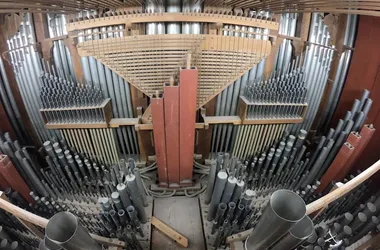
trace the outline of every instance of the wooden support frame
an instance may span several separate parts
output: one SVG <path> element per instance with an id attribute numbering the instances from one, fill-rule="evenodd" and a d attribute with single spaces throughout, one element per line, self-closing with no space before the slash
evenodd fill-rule
<path id="1" fill-rule="evenodd" d="M 103 103 L 98 106 L 80 107 L 58 108 L 39 109 L 44 121 L 47 129 L 59 129 L 80 128 L 107 128 L 109 123 L 111 122 L 112 116 L 111 98 L 106 98 Z M 94 110 L 94 109 L 102 112 L 104 118 L 104 122 L 90 123 L 53 123 L 49 122 L 47 113 L 52 112 L 59 112 L 57 113 L 69 111 L 90 110 Z M 113 124 L 116 128 L 115 122 L 119 120 L 115 120 Z M 119 127 L 121 122 L 119 121 Z"/>
<path id="2" fill-rule="evenodd" d="M 253 103 L 248 101 L 244 96 L 240 96 L 239 99 L 237 113 L 238 111 L 238 116 L 241 120 L 241 124 L 245 125 L 262 124 L 282 124 L 287 123 L 285 124 L 294 123 L 301 123 L 304 119 L 307 110 L 308 104 L 306 103 L 301 104 L 297 103 Z M 298 118 L 288 118 L 268 119 L 248 119 L 247 116 L 248 106 L 295 106 L 302 107 L 302 112 L 300 117 Z"/>
<path id="3" fill-rule="evenodd" d="M 124 24 L 145 23 L 151 23 L 180 22 L 210 23 L 219 23 L 226 24 L 261 28 L 273 30 L 279 30 L 279 23 L 274 21 L 248 17 L 222 14 L 204 13 L 182 12 L 165 12 L 163 13 L 144 13 L 120 15 L 117 16 L 96 18 L 88 20 L 78 21 L 67 24 L 67 32 L 71 31 L 95 28 L 105 26 L 111 26 Z"/>

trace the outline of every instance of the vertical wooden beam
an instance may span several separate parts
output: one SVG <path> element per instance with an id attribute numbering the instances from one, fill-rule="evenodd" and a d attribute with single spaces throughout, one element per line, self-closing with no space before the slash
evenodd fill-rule
<path id="1" fill-rule="evenodd" d="M 136 129 L 137 136 L 139 149 L 140 155 L 140 160 L 143 161 L 147 162 L 148 160 L 148 156 L 150 156 L 154 155 L 153 140 L 152 131 L 146 131 L 138 129 Z M 146 112 L 143 114 L 143 108 L 141 107 L 137 107 L 136 110 L 136 114 L 138 118 L 142 121 L 144 116 Z M 138 126 L 135 127 L 138 128 Z"/>
<path id="2" fill-rule="evenodd" d="M 144 112 L 147 108 L 148 106 L 147 98 L 144 93 L 143 93 L 131 84 L 129 84 L 130 87 L 131 99 L 134 115 L 134 117 L 137 117 L 137 112 L 136 108 L 141 106 Z"/>
<path id="3" fill-rule="evenodd" d="M 196 147 L 195 148 L 195 152 L 202 155 L 202 159 L 207 159 L 209 156 L 211 148 L 212 133 L 214 126 L 211 125 L 208 129 L 202 129 L 198 130 L 198 133 L 197 138 L 198 138 Z M 216 101 L 217 97 L 215 97 L 207 103 L 204 107 L 206 110 L 206 116 L 215 116 L 216 105 Z"/>
<path id="4" fill-rule="evenodd" d="M 280 46 L 283 42 L 284 39 L 282 38 L 277 38 L 272 41 L 272 48 L 270 54 L 266 57 L 265 61 L 265 65 L 263 74 L 264 78 L 265 78 L 269 77 L 273 70 L 276 62 L 276 56 Z"/>
<path id="5" fill-rule="evenodd" d="M 3 63 L 5 72 L 4 72 L 7 78 L 14 98 L 22 120 L 29 136 L 37 146 L 40 146 L 39 143 L 38 137 L 37 137 L 28 115 L 23 101 L 21 95 L 16 79 L 14 73 L 12 66 L 4 60 Z M 7 43 L 6 44 L 7 39 L 5 30 L 6 28 L 2 22 L 1 24 L 1 20 L 3 20 L 3 17 L 0 13 L 0 54 L 2 54 L 8 50 Z"/>
<path id="6" fill-rule="evenodd" d="M 69 50 L 72 62 L 72 65 L 78 81 L 84 83 L 84 76 L 83 69 L 80 56 L 78 53 L 75 40 L 69 37 L 63 40 L 65 45 L 68 49 Z"/>
<path id="7" fill-rule="evenodd" d="M 297 36 L 302 39 L 300 40 L 303 42 L 304 42 L 308 40 L 308 38 L 310 27 L 311 17 L 311 13 L 302 13 L 298 20 L 296 35 Z"/>
<path id="8" fill-rule="evenodd" d="M 39 50 L 42 58 L 51 66 L 55 63 L 53 63 L 52 51 L 53 43 L 51 42 L 45 42 L 45 39 L 49 38 L 48 21 L 47 14 L 45 13 L 33 13 L 34 28 L 35 30 L 36 41 L 40 46 Z"/>
<path id="9" fill-rule="evenodd" d="M 152 145 L 152 131 L 148 130 L 136 130 L 138 142 L 140 154 L 140 160 L 143 161 L 148 161 L 148 157 L 152 155 L 154 155 L 154 149 Z"/>
<path id="10" fill-rule="evenodd" d="M 158 177 L 160 186 L 168 186 L 168 174 L 167 165 L 166 152 L 165 129 L 164 104 L 162 96 L 156 95 L 151 98 L 151 107 L 153 127 L 154 139 L 156 158 L 158 169 Z"/>
<path id="11" fill-rule="evenodd" d="M 169 187 L 179 187 L 180 177 L 180 131 L 180 122 L 179 118 L 180 104 L 180 93 L 178 85 L 173 85 L 170 83 L 166 83 L 164 86 L 164 104 L 165 126 L 166 148 L 166 152 L 168 173 L 168 177 Z"/>
<path id="12" fill-rule="evenodd" d="M 183 186 L 192 185 L 193 167 L 194 154 L 195 136 L 196 106 L 197 91 L 198 81 L 198 70 L 195 68 L 187 68 L 185 69 L 181 68 L 180 71 L 180 184 Z"/>

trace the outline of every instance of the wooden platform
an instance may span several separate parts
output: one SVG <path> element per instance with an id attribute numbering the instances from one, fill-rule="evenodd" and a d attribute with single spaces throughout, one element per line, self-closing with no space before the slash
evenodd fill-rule
<path id="1" fill-rule="evenodd" d="M 193 198 L 181 197 L 172 197 L 168 198 L 154 198 L 154 208 L 153 215 L 166 224 L 188 239 L 189 245 L 186 249 L 193 250 L 205 250 L 205 243 L 203 234 L 201 217 L 200 212 L 199 201 L 197 197 Z M 151 249 L 158 250 L 164 250 L 185 249 L 153 227 L 152 232 L 152 236 Z"/>

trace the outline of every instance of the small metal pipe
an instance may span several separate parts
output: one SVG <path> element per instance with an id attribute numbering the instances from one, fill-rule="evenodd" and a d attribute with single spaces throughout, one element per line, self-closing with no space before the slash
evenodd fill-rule
<path id="1" fill-rule="evenodd" d="M 375 205 L 373 203 L 369 202 L 367 203 L 366 203 L 365 207 L 362 212 L 363 213 L 368 217 L 366 218 L 371 218 L 371 216 L 375 215 L 377 211 L 377 209 Z"/>
<path id="2" fill-rule="evenodd" d="M 306 212 L 306 206 L 302 198 L 292 191 L 286 190 L 276 190 L 271 196 L 270 200 L 263 213 L 259 221 L 244 245 L 246 250 L 255 249 L 266 249 L 272 245 L 305 216 Z"/>
<path id="3" fill-rule="evenodd" d="M 137 168 L 136 167 L 133 171 L 133 172 L 135 175 L 137 184 L 139 191 L 143 204 L 144 207 L 147 207 L 148 205 L 148 201 L 146 193 L 144 187 L 143 181 L 140 174 L 140 170 Z"/>
<path id="4" fill-rule="evenodd" d="M 275 250 L 292 249 L 297 246 L 312 235 L 314 230 L 314 225 L 312 221 L 309 217 L 310 216 L 303 216 L 305 217 L 298 222 L 289 230 L 285 236 L 275 243 L 276 244 L 271 247 L 271 249 Z"/>
<path id="5" fill-rule="evenodd" d="M 209 176 L 207 184 L 207 187 L 205 193 L 205 204 L 208 205 L 211 201 L 211 197 L 213 192 L 215 181 L 217 169 L 217 162 L 214 160 L 212 160 L 211 163 L 210 171 L 209 172 Z"/>
<path id="6" fill-rule="evenodd" d="M 231 175 L 227 180 L 227 183 L 224 189 L 222 197 L 220 202 L 228 204 L 231 200 L 231 198 L 233 194 L 237 181 L 237 178 Z"/>
<path id="7" fill-rule="evenodd" d="M 355 219 L 348 225 L 351 227 L 353 232 L 354 232 L 360 227 L 367 221 L 367 217 L 364 213 L 360 212 L 359 212 Z"/>
<path id="8" fill-rule="evenodd" d="M 211 221 L 214 219 L 217 208 L 221 198 L 223 194 L 224 189 L 226 184 L 228 175 L 227 174 L 224 170 L 222 170 L 218 172 L 214 189 L 209 207 L 209 211 L 207 216 L 207 220 L 210 221 Z"/>
<path id="9" fill-rule="evenodd" d="M 25 250 L 25 248 L 20 244 L 16 241 L 13 241 L 10 245 L 10 249 L 13 250 Z"/>
<path id="10" fill-rule="evenodd" d="M 231 198 L 231 202 L 233 202 L 237 203 L 239 199 L 240 199 L 243 192 L 244 191 L 245 183 L 243 180 L 238 180 L 235 187 L 234 191 Z"/>
<path id="11" fill-rule="evenodd" d="M 376 216 L 372 216 L 371 219 L 371 221 L 369 222 L 360 229 L 360 231 L 356 232 L 353 236 L 353 237 L 349 239 L 351 244 L 355 243 L 357 241 L 367 234 L 369 232 L 376 228 L 379 224 L 379 220 Z"/>
<path id="12" fill-rule="evenodd" d="M 136 178 L 134 175 L 130 174 L 131 175 L 126 176 L 126 180 L 128 188 L 130 191 L 130 193 L 133 203 L 134 206 L 137 211 L 139 218 L 142 223 L 146 223 L 147 221 L 147 217 L 143 204 L 142 200 L 140 196 L 139 191 L 137 184 Z"/>
<path id="13" fill-rule="evenodd" d="M 343 239 L 351 236 L 353 231 L 351 228 L 352 227 L 346 226 L 344 226 L 343 229 L 336 237 L 337 240 L 343 240 Z"/>
<path id="14" fill-rule="evenodd" d="M 8 239 L 6 240 L 11 241 L 11 238 L 6 231 L 1 225 L 0 227 L 0 239 Z"/>
<path id="15" fill-rule="evenodd" d="M 100 250 L 102 249 L 89 234 L 85 228 L 79 223 L 78 218 L 69 212 L 59 212 L 52 217 L 49 221 L 45 230 L 46 237 L 54 243 L 67 249 L 78 250 L 86 250 L 84 249 L 93 250 Z"/>
<path id="16" fill-rule="evenodd" d="M 348 212 L 346 212 L 340 220 L 339 223 L 340 224 L 343 226 L 348 225 L 352 222 L 353 218 L 354 218 L 352 214 Z"/>
<path id="17" fill-rule="evenodd" d="M 123 183 L 119 184 L 118 184 L 116 188 L 120 196 L 120 198 L 125 209 L 132 204 L 131 200 L 130 200 L 126 185 Z"/>

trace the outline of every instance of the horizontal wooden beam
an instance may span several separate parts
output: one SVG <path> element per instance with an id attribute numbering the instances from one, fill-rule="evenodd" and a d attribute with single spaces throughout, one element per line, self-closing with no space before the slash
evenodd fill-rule
<path id="1" fill-rule="evenodd" d="M 279 23 L 273 21 L 254 18 L 233 15 L 202 13 L 183 12 L 171 13 L 164 12 L 166 13 L 150 13 L 128 14 L 109 17 L 103 17 L 69 23 L 66 26 L 68 32 L 78 30 L 94 28 L 98 27 L 119 25 L 123 24 L 146 23 L 175 22 L 186 22 L 217 23 L 263 28 L 273 30 L 279 30 Z"/>

